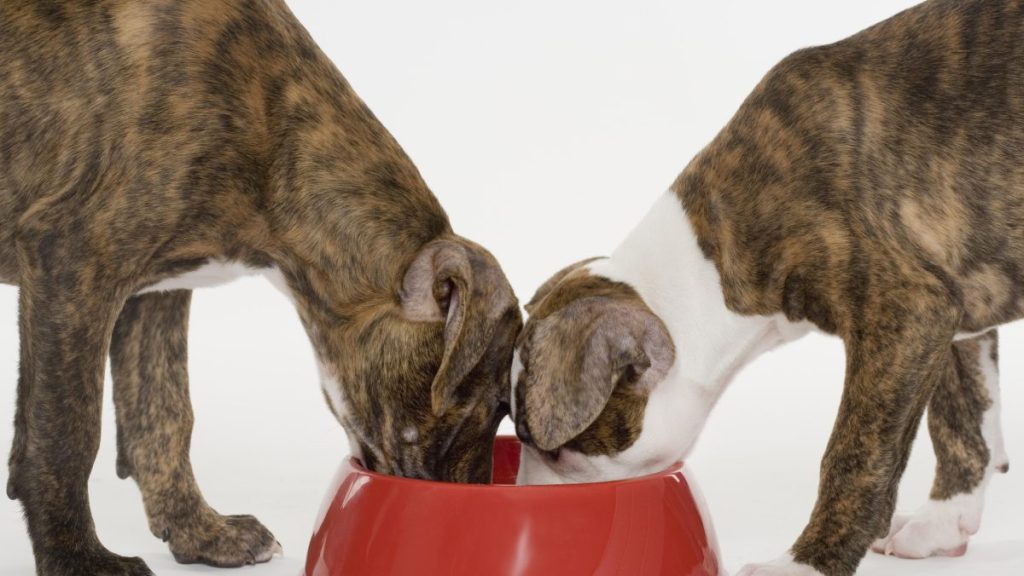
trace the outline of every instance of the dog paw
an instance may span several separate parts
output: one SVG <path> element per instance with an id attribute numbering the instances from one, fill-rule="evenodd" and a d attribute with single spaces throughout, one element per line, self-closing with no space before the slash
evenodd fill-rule
<path id="1" fill-rule="evenodd" d="M 795 562 L 791 554 L 787 554 L 782 557 L 772 562 L 764 564 L 753 564 L 743 567 L 736 576 L 823 576 L 821 573 L 811 566 Z"/>
<path id="2" fill-rule="evenodd" d="M 243 566 L 269 562 L 275 555 L 283 556 L 283 549 L 271 532 L 252 516 L 221 516 L 217 515 L 201 522 L 186 524 L 177 528 L 169 528 L 164 531 L 163 537 L 169 544 L 172 554 L 177 562 L 184 564 L 202 564 L 222 568 Z"/>
<path id="3" fill-rule="evenodd" d="M 966 553 L 970 537 L 977 532 L 979 522 L 972 510 L 964 506 L 965 502 L 954 501 L 931 501 L 911 516 L 897 515 L 893 518 L 889 533 L 886 537 L 876 541 L 871 548 L 876 553 L 910 559 L 921 559 L 934 556 L 959 557 Z"/>
<path id="4" fill-rule="evenodd" d="M 37 572 L 39 576 L 155 576 L 142 559 L 134 557 L 121 557 L 101 548 L 84 552 L 78 551 L 73 553 L 57 552 L 43 552 L 39 554 Z"/>

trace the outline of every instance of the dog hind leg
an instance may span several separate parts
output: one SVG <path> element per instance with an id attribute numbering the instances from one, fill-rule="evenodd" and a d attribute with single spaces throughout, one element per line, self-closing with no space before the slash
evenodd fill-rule
<path id="1" fill-rule="evenodd" d="M 857 312 L 861 315 L 844 336 L 847 352 L 847 377 L 836 423 L 823 460 L 818 499 L 808 525 L 790 551 L 796 564 L 809 566 L 828 576 L 852 576 L 874 540 L 886 534 L 894 511 L 898 483 L 906 467 L 912 443 L 932 393 L 949 365 L 949 345 L 959 321 L 959 311 L 950 303 L 944 288 L 931 280 L 917 284 L 902 282 L 904 292 L 874 290 Z M 745 574 L 782 573 L 773 565 L 750 565 Z"/>
<path id="2" fill-rule="evenodd" d="M 910 558 L 923 558 L 933 556 L 959 556 L 966 552 L 969 538 L 979 530 L 988 482 L 995 473 L 1008 471 L 1009 466 L 1002 437 L 997 363 L 998 333 L 994 330 L 974 339 L 953 343 L 951 370 L 936 389 L 929 404 L 928 424 L 937 460 L 936 475 L 929 501 L 911 515 L 897 515 L 893 519 L 889 535 L 875 542 L 872 548 L 875 552 Z"/>

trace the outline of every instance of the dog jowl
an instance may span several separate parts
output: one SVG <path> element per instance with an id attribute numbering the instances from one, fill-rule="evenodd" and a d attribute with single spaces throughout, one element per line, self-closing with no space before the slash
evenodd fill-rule
<path id="1" fill-rule="evenodd" d="M 531 316 L 519 338 L 513 372 L 513 413 L 525 443 L 520 480 L 527 483 L 601 480 L 649 472 L 687 455 L 718 398 L 739 368 L 762 352 L 815 328 L 843 339 L 847 358 L 845 390 L 833 434 L 823 459 L 818 499 L 810 521 L 789 552 L 773 563 L 745 567 L 742 576 L 793 575 L 851 576 L 868 549 L 906 557 L 962 554 L 980 522 L 985 489 L 993 474 L 1009 470 L 1000 430 L 996 327 L 1024 315 L 1024 1 L 932 0 L 836 44 L 803 50 L 786 58 L 767 75 L 720 134 L 684 170 L 669 191 L 611 257 L 573 265 L 543 286 L 528 307 Z M 897 487 L 925 408 L 939 466 L 929 503 L 913 516 L 893 518 Z"/>
<path id="2" fill-rule="evenodd" d="M 252 516 L 222 516 L 206 503 L 194 481 L 188 454 L 192 424 L 185 351 L 191 289 L 247 273 L 265 273 L 291 296 L 317 353 L 326 398 L 357 452 L 372 469 L 415 477 L 470 482 L 487 482 L 494 433 L 507 403 L 512 346 L 522 321 L 514 295 L 497 262 L 486 250 L 454 233 L 443 210 L 402 150 L 322 53 L 283 3 L 277 0 L 45 2 L 14 0 L 0 4 L 0 281 L 19 286 L 20 375 L 8 494 L 22 501 L 40 575 L 133 575 L 150 573 L 141 560 L 114 555 L 101 545 L 89 511 L 87 483 L 98 446 L 104 363 L 110 354 L 117 417 L 118 473 L 139 483 L 152 533 L 166 540 L 177 560 L 227 566 L 266 561 L 280 548 L 269 531 Z"/>

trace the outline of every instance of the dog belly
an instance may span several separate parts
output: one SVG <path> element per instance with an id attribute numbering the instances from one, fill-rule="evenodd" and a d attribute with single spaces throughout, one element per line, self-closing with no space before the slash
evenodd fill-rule
<path id="1" fill-rule="evenodd" d="M 262 275 L 271 276 L 275 268 L 254 268 L 238 262 L 226 261 L 211 261 L 196 269 L 177 276 L 165 279 L 139 290 L 135 294 L 180 290 L 188 290 L 223 285 L 245 276 Z"/>

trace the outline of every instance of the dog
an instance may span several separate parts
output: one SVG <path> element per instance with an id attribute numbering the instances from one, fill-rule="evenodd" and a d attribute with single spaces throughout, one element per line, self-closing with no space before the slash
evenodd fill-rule
<path id="1" fill-rule="evenodd" d="M 1009 470 L 1000 427 L 996 326 L 1024 317 L 1024 3 L 1019 0 L 930 0 L 836 44 L 800 50 L 781 61 L 759 84 L 723 131 L 690 163 L 645 218 L 611 256 L 570 265 L 546 282 L 526 306 L 529 317 L 519 338 L 513 368 L 512 408 L 518 434 L 525 444 L 520 483 L 582 482 L 622 478 L 658 470 L 688 455 L 713 407 L 738 370 L 763 352 L 815 329 L 841 337 L 848 355 L 845 388 L 835 428 L 822 463 L 819 494 L 810 522 L 789 553 L 770 563 L 747 566 L 741 576 L 851 576 L 869 548 L 901 556 L 960 555 L 979 526 L 986 487 L 993 474 Z M 939 464 L 929 504 L 913 516 L 893 518 L 898 484 L 925 408 Z"/>
<path id="2" fill-rule="evenodd" d="M 110 353 L 117 418 L 118 475 L 135 479 L 143 495 L 150 531 L 166 541 L 178 562 L 231 566 L 268 561 L 281 548 L 268 530 L 252 516 L 222 516 L 206 503 L 193 477 L 188 455 L 192 422 L 186 367 L 186 335 L 191 290 L 247 274 L 264 274 L 291 296 L 318 358 L 324 395 L 363 464 L 377 471 L 418 478 L 477 483 L 489 481 L 493 436 L 507 409 L 513 342 L 523 322 L 518 303 L 497 261 L 484 248 L 453 233 L 447 216 L 410 160 L 280 0 L 103 0 L 92 2 L 13 0 L 0 3 L 0 281 L 19 286 L 20 373 L 8 495 L 22 501 L 39 575 L 137 576 L 151 573 L 142 560 L 113 555 L 95 533 L 86 487 L 99 442 L 104 364 Z"/>

